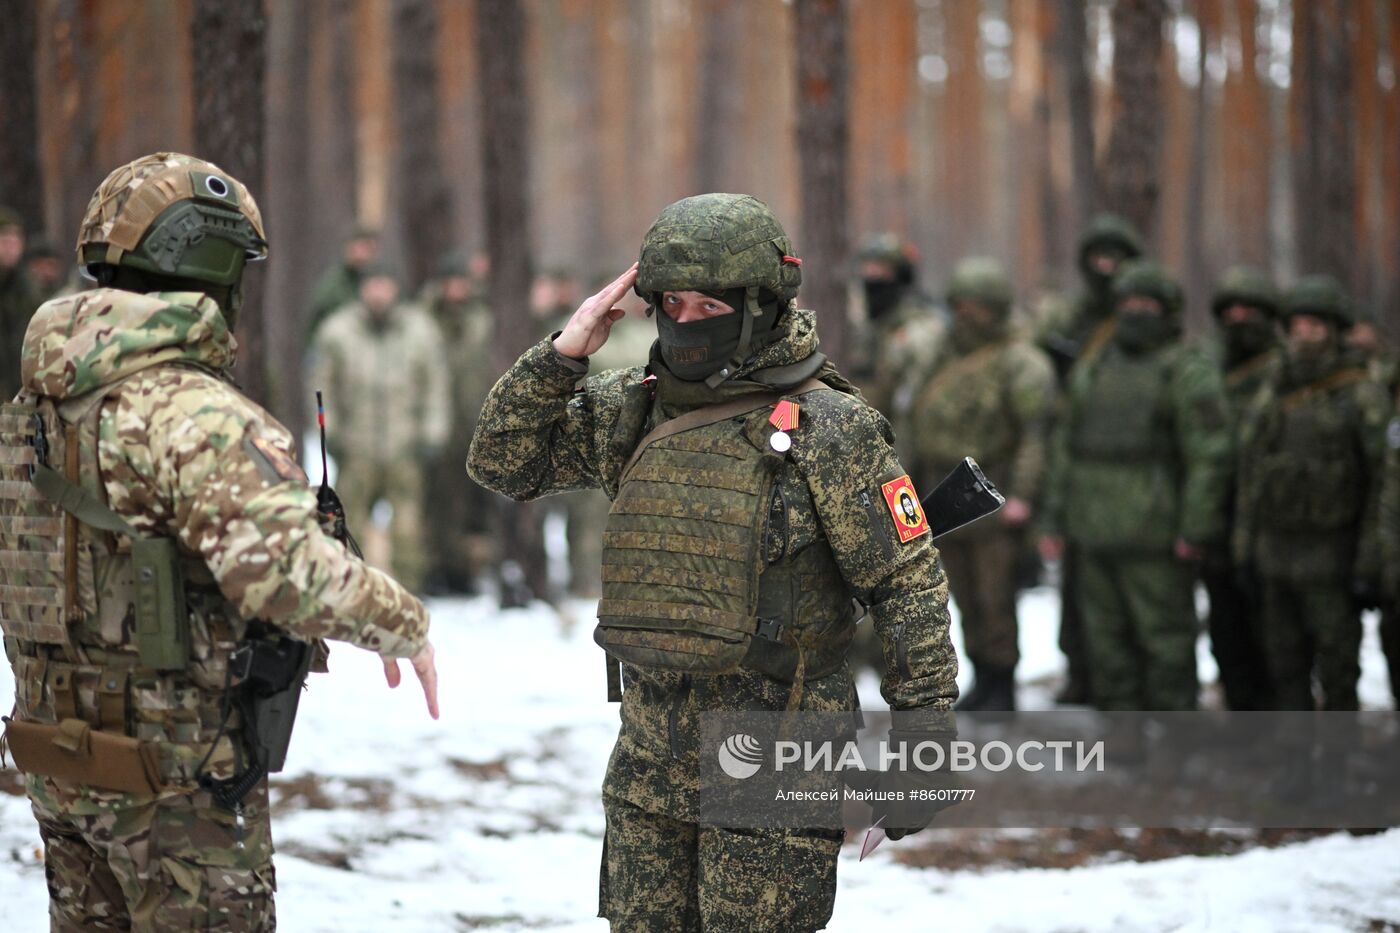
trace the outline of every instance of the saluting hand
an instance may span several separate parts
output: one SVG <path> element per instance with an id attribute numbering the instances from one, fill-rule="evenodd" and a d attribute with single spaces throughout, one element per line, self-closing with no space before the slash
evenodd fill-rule
<path id="1" fill-rule="evenodd" d="M 439 710 L 437 692 L 437 675 L 435 663 L 435 654 L 433 645 L 429 642 L 409 660 L 422 685 L 430 716 L 435 720 L 439 718 Z M 397 658 L 383 658 L 386 679 L 390 688 L 397 688 L 402 680 Z"/>
<path id="2" fill-rule="evenodd" d="M 584 301 L 571 317 L 560 334 L 553 342 L 555 349 L 563 356 L 575 359 L 582 359 L 591 355 L 607 342 L 612 325 L 624 316 L 625 311 L 615 305 L 636 282 L 638 265 L 634 263 L 628 270 L 597 293 Z"/>

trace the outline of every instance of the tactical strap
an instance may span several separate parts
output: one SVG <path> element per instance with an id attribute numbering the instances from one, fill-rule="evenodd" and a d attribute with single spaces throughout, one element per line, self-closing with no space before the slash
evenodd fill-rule
<path id="1" fill-rule="evenodd" d="M 1083 361 L 1092 362 L 1099 356 L 1103 349 L 1112 338 L 1117 328 L 1117 319 L 1116 314 L 1097 325 L 1084 345 L 1079 357 Z"/>
<path id="2" fill-rule="evenodd" d="M 32 483 L 44 497 L 65 511 L 71 517 L 84 524 L 112 533 L 138 538 L 141 534 L 123 518 L 100 501 L 97 496 L 83 487 L 69 481 L 46 465 L 35 463 Z"/>
<path id="3" fill-rule="evenodd" d="M 1275 357 L 1272 352 L 1266 351 L 1257 355 L 1233 368 L 1224 377 L 1225 388 L 1236 388 L 1271 362 Z"/>
<path id="4" fill-rule="evenodd" d="M 1293 411 L 1316 396 L 1340 388 L 1362 382 L 1369 378 L 1365 370 L 1357 368 L 1347 368 L 1337 371 L 1324 378 L 1294 390 L 1283 396 L 1279 401 L 1280 410 L 1287 412 Z"/>
<path id="5" fill-rule="evenodd" d="M 973 372 L 983 363 L 1009 346 L 1011 341 L 1009 336 L 974 351 L 959 359 L 952 361 L 932 378 L 920 393 L 916 409 L 929 405 L 948 384 Z"/>
<path id="6" fill-rule="evenodd" d="M 750 413 L 775 404 L 785 398 L 799 396 L 827 387 L 825 383 L 809 378 L 792 390 L 763 393 L 699 408 L 662 423 L 641 439 L 622 470 L 620 477 L 625 479 L 645 450 L 657 441 L 673 435 Z"/>

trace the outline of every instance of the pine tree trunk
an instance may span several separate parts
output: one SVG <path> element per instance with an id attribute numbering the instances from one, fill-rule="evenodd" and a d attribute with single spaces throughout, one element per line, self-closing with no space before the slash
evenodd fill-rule
<path id="1" fill-rule="evenodd" d="M 800 228 L 793 230 L 791 220 L 787 224 L 803 262 L 802 304 L 818 311 L 822 350 L 840 366 L 847 339 L 846 288 L 842 271 L 848 255 L 848 118 L 847 5 L 846 0 L 795 0 L 797 131 L 802 184 L 802 216 Z"/>
<path id="2" fill-rule="evenodd" d="M 531 281 L 530 256 L 528 103 L 526 77 L 526 18 L 521 0 L 479 0 L 477 13 L 478 60 L 481 72 L 484 211 L 490 268 L 488 294 L 495 316 L 494 369 L 503 373 L 535 338 L 532 324 L 525 306 Z M 531 596 L 549 595 L 540 511 L 533 505 L 502 501 L 498 514 L 504 578 L 511 577 L 510 564 L 523 576 L 524 589 L 509 584 L 502 589 L 502 606 L 520 605 Z"/>
<path id="3" fill-rule="evenodd" d="M 266 64 L 266 18 L 261 0 L 230 3 L 225 0 L 194 0 L 192 43 L 200 65 L 193 70 L 196 155 L 217 164 L 246 185 L 256 198 L 264 193 L 264 87 Z M 265 349 L 267 344 L 262 315 L 264 273 L 259 264 L 251 264 L 243 280 L 243 303 L 236 322 L 239 348 L 238 374 L 243 390 L 254 400 L 271 408 L 267 393 Z"/>
<path id="4" fill-rule="evenodd" d="M 38 6 L 28 0 L 6 4 L 3 27 L 0 31 L 0 87 L 5 90 L 0 96 L 0 203 L 19 213 L 30 236 L 44 232 L 42 169 L 39 151 L 36 74 L 36 54 Z"/>
<path id="5" fill-rule="evenodd" d="M 440 145 L 440 122 L 441 106 L 436 55 L 439 20 L 436 0 L 398 0 L 393 7 L 393 77 L 398 125 L 398 189 L 403 221 L 405 262 L 403 286 L 406 294 L 416 294 L 432 273 L 439 258 L 453 250 L 451 191 L 444 176 Z"/>
<path id="6" fill-rule="evenodd" d="M 1160 161 L 1162 137 L 1162 93 L 1160 77 L 1166 7 L 1164 0 L 1119 0 L 1112 10 L 1114 42 L 1113 74 L 1113 113 L 1108 142 L 1099 173 L 1101 184 L 1099 207 L 1122 215 L 1139 228 L 1150 244 L 1155 241 L 1155 218 L 1160 189 Z"/>
<path id="7" fill-rule="evenodd" d="M 1098 197 L 1095 158 L 1094 115 L 1095 111 L 1094 90 L 1089 70 L 1087 26 L 1085 0 L 1063 0 L 1057 6 L 1057 40 L 1055 48 L 1060 71 L 1063 75 L 1069 123 L 1071 172 L 1069 226 L 1075 236 L 1086 226 Z"/>

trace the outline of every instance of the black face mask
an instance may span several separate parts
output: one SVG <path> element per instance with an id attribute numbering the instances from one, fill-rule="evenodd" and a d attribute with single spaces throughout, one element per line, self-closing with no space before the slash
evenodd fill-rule
<path id="1" fill-rule="evenodd" d="M 870 320 L 877 320 L 889 313 L 898 305 L 904 286 L 896 280 L 875 279 L 877 280 L 865 280 L 863 284 L 867 311 Z"/>
<path id="2" fill-rule="evenodd" d="M 680 379 L 688 381 L 699 381 L 716 372 L 731 361 L 738 349 L 744 313 L 741 309 L 734 313 L 682 324 L 674 321 L 663 311 L 656 312 L 660 351 L 667 368 Z"/>
<path id="3" fill-rule="evenodd" d="M 1121 348 L 1130 354 L 1142 353 L 1168 342 L 1175 337 L 1178 331 L 1178 325 L 1176 321 L 1161 313 L 1138 311 L 1118 311 L 1117 316 L 1117 324 L 1114 333 L 1114 339 Z"/>
<path id="4" fill-rule="evenodd" d="M 1272 348 L 1275 343 L 1275 328 L 1271 321 L 1251 321 L 1225 325 L 1224 334 L 1227 356 L 1232 363 L 1249 359 Z"/>

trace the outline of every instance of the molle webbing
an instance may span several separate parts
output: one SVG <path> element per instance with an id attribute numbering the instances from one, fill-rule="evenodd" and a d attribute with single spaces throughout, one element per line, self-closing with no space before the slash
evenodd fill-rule
<path id="1" fill-rule="evenodd" d="M 39 464 L 39 451 L 48 444 L 56 454 L 62 441 L 56 432 L 46 431 L 34 404 L 8 403 L 0 406 L 0 627 L 8 637 L 24 642 L 69 646 L 70 588 L 65 581 L 66 555 L 75 554 L 67 542 L 72 533 L 60 508 L 43 496 L 30 480 L 31 473 Z"/>

